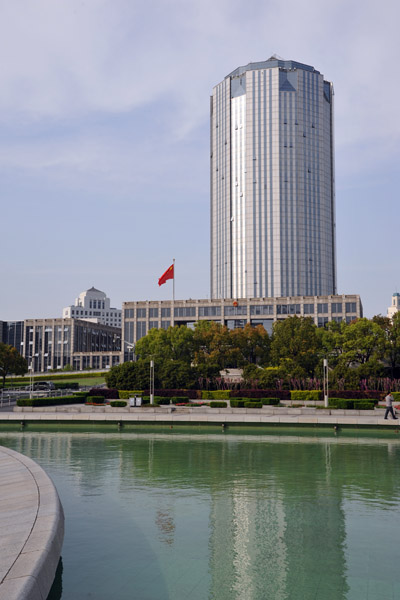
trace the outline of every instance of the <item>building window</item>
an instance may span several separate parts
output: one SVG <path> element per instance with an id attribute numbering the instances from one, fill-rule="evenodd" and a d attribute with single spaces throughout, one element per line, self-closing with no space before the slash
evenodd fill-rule
<path id="1" fill-rule="evenodd" d="M 161 311 L 161 317 L 170 317 L 171 315 L 171 309 L 169 308 L 162 308 Z"/>
<path id="2" fill-rule="evenodd" d="M 314 304 L 312 303 L 308 303 L 304 304 L 304 314 L 310 314 L 310 315 L 314 314 Z"/>
<path id="3" fill-rule="evenodd" d="M 277 313 L 278 315 L 283 314 L 288 314 L 288 306 L 286 305 L 277 305 Z"/>
<path id="4" fill-rule="evenodd" d="M 158 318 L 158 308 L 150 308 L 149 311 L 149 318 Z"/>
<path id="5" fill-rule="evenodd" d="M 318 327 L 325 327 L 325 326 L 328 322 L 329 321 L 328 317 L 318 317 Z"/>
<path id="6" fill-rule="evenodd" d="M 174 316 L 177 317 L 195 317 L 196 313 L 196 311 L 195 307 L 176 307 L 174 310 Z"/>
<path id="7" fill-rule="evenodd" d="M 356 313 L 356 302 L 346 302 L 346 313 Z"/>
<path id="8" fill-rule="evenodd" d="M 167 329 L 169 328 L 171 323 L 169 322 L 171 321 L 167 320 L 165 321 L 161 321 L 161 328 L 166 330 Z"/>
<path id="9" fill-rule="evenodd" d="M 247 315 L 247 306 L 225 306 L 224 309 L 224 315 L 226 316 Z"/>
<path id="10" fill-rule="evenodd" d="M 251 305 L 250 308 L 250 314 L 253 315 L 273 315 L 273 305 Z"/>
<path id="11" fill-rule="evenodd" d="M 317 308 L 318 314 L 321 314 L 328 313 L 328 303 L 318 303 Z"/>
<path id="12" fill-rule="evenodd" d="M 127 318 L 134 318 L 134 309 L 125 309 L 124 314 L 126 319 Z M 107 312 L 106 314 L 107 318 L 109 315 Z"/>
<path id="13" fill-rule="evenodd" d="M 199 307 L 199 316 L 201 317 L 216 316 L 220 316 L 221 314 L 221 307 L 219 306 L 209 306 L 207 307 Z"/>
<path id="14" fill-rule="evenodd" d="M 233 329 L 240 328 L 244 328 L 247 322 L 247 320 L 245 319 L 231 319 L 226 321 L 226 325 L 228 329 L 232 330 Z"/>
<path id="15" fill-rule="evenodd" d="M 137 332 L 136 339 L 138 340 L 146 335 L 146 322 L 144 321 L 138 321 L 137 324 Z"/>
<path id="16" fill-rule="evenodd" d="M 331 307 L 332 313 L 339 314 L 343 313 L 342 312 L 342 304 L 341 302 L 339 303 L 332 303 Z"/>
<path id="17" fill-rule="evenodd" d="M 137 308 L 137 318 L 146 318 L 146 308 Z"/>
<path id="18" fill-rule="evenodd" d="M 149 330 L 153 328 L 158 328 L 158 322 L 159 321 L 151 320 L 149 322 Z"/>

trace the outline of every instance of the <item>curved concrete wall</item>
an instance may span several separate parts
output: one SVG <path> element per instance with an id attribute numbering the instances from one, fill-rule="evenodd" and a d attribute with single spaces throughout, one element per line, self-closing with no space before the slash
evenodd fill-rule
<path id="1" fill-rule="evenodd" d="M 51 480 L 41 467 L 32 460 L 10 449 L 0 446 L 0 600 L 46 600 L 52 584 L 59 559 L 64 535 L 64 516 L 62 506 L 55 487 Z"/>

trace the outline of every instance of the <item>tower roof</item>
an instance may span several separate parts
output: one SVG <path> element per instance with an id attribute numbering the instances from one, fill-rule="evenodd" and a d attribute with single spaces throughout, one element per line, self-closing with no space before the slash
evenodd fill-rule
<path id="1" fill-rule="evenodd" d="M 268 59 L 264 61 L 258 62 L 252 62 L 245 66 L 241 66 L 236 69 L 226 76 L 229 77 L 237 77 L 241 75 L 247 71 L 255 70 L 259 70 L 273 68 L 277 67 L 288 70 L 300 69 L 310 71 L 316 73 L 320 73 L 312 66 L 308 65 L 298 62 L 290 60 L 285 60 L 280 58 L 274 54 Z"/>

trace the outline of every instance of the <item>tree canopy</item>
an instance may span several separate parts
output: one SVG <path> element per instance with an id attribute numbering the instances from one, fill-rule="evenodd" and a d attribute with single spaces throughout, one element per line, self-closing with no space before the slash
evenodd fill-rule
<path id="1" fill-rule="evenodd" d="M 11 374 L 19 375 L 23 375 L 27 372 L 28 368 L 27 362 L 18 352 L 14 346 L 3 344 L 5 343 L 0 343 L 0 376 L 2 379 L 2 383 L 3 389 L 5 386 L 5 381 L 7 376 Z"/>

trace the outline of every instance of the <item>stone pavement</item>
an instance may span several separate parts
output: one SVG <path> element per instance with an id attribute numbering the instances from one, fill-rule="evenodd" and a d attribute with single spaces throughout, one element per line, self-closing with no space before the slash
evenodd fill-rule
<path id="1" fill-rule="evenodd" d="M 64 533 L 64 513 L 57 492 L 51 480 L 39 465 L 30 459 L 10 449 L 0 446 L 0 600 L 46 600 L 52 584 L 60 556 Z"/>
<path id="2" fill-rule="evenodd" d="M 223 409 L 204 407 L 193 408 L 179 407 L 173 408 L 169 406 L 130 408 L 96 407 L 81 405 L 69 405 L 38 408 L 26 407 L 22 408 L 16 407 L 12 413 L 0 413 L 0 424 L 16 422 L 24 423 L 45 422 L 57 423 L 72 422 L 126 423 L 173 424 L 173 423 L 222 425 L 271 424 L 293 425 L 366 427 L 377 428 L 398 428 L 400 421 L 390 419 L 384 420 L 384 409 L 362 411 L 352 410 L 336 410 L 330 409 L 275 407 L 265 406 L 261 409 L 229 408 Z"/>

